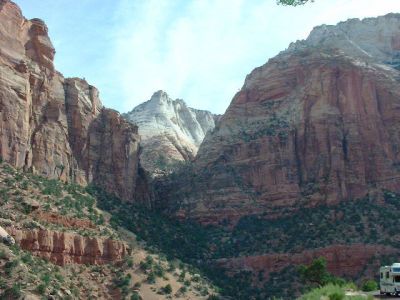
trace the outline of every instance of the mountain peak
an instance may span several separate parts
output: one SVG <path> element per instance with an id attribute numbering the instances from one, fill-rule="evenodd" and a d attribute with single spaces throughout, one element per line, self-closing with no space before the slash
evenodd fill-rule
<path id="1" fill-rule="evenodd" d="M 166 92 L 162 90 L 157 90 L 159 91 L 154 92 L 150 99 L 150 101 L 165 101 L 172 100 Z"/>
<path id="2" fill-rule="evenodd" d="M 151 99 L 139 105 L 132 110 L 124 115 L 130 122 L 138 125 L 142 141 L 143 153 L 141 159 L 144 168 L 153 173 L 158 169 L 162 170 L 170 165 L 174 165 L 179 161 L 191 160 L 196 154 L 200 144 L 203 140 L 207 132 L 215 127 L 216 118 L 212 113 L 188 107 L 185 102 L 181 99 L 172 100 L 165 91 L 159 90 L 152 95 Z"/>
<path id="3" fill-rule="evenodd" d="M 307 39 L 291 43 L 287 50 L 282 53 L 292 53 L 303 49 L 310 48 L 325 50 L 333 49 L 338 50 L 345 55 L 370 60 L 389 65 L 394 68 L 399 68 L 400 64 L 400 34 L 397 32 L 400 25 L 400 14 L 395 13 L 391 13 L 386 15 L 375 18 L 366 18 L 361 20 L 355 18 L 333 25 L 322 25 L 314 27 Z"/>

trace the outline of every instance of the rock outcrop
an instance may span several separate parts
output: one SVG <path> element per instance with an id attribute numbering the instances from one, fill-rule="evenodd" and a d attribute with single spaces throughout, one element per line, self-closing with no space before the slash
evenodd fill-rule
<path id="1" fill-rule="evenodd" d="M 181 184 L 176 184 L 169 196 L 170 201 L 179 208 L 175 215 L 185 218 L 192 218 L 202 223 L 217 223 L 226 218 L 234 222 L 244 215 L 261 214 L 271 217 L 281 216 L 299 208 L 335 204 L 364 197 L 368 193 L 378 192 L 383 188 L 400 192 L 400 90 L 399 86 L 400 72 L 395 68 L 400 54 L 400 37 L 398 30 L 400 23 L 400 14 L 390 14 L 379 18 L 344 22 L 335 27 L 317 27 L 306 41 L 297 43 L 248 75 L 242 88 L 237 94 L 214 130 L 207 135 L 199 150 L 193 166 L 194 175 Z M 325 32 L 329 38 L 333 34 L 333 39 L 325 39 Z"/>
<path id="2" fill-rule="evenodd" d="M 146 189 L 146 180 L 141 176 L 139 160 L 139 145 L 140 139 L 136 127 L 123 119 L 118 112 L 103 107 L 100 101 L 98 90 L 82 79 L 74 78 L 65 79 L 54 68 L 53 60 L 55 51 L 47 33 L 48 29 L 41 19 L 26 20 L 17 5 L 7 0 L 0 0 L 0 156 L 15 166 L 51 178 L 57 178 L 85 185 L 91 183 L 100 185 L 108 192 L 116 194 L 124 200 L 135 201 L 150 206 L 150 199 L 141 192 L 138 198 L 136 191 Z"/>
<path id="3" fill-rule="evenodd" d="M 257 274 L 261 273 L 263 277 L 262 281 L 268 281 L 273 273 L 277 274 L 287 267 L 296 267 L 300 265 L 310 265 L 315 258 L 324 257 L 326 261 L 327 270 L 336 276 L 351 276 L 358 275 L 363 271 L 372 271 L 369 278 L 373 278 L 379 265 L 372 261 L 376 257 L 380 256 L 397 254 L 398 250 L 394 249 L 393 247 L 380 245 L 369 245 L 357 244 L 359 245 L 340 246 L 340 245 L 310 250 L 299 253 L 291 253 L 269 254 L 247 257 L 243 257 L 217 260 L 216 263 L 219 267 L 226 270 L 231 275 L 244 271 L 250 272 L 253 274 Z"/>
<path id="4" fill-rule="evenodd" d="M 60 265 L 65 265 L 70 263 L 87 264 L 85 263 L 96 264 L 100 264 L 114 262 L 123 258 L 132 251 L 121 241 L 109 239 L 91 238 L 84 237 L 80 235 L 63 232 L 56 232 L 45 230 L 21 230 L 11 227 L 6 228 L 10 235 L 14 237 L 18 245 L 25 250 L 29 250 L 32 254 L 43 258 L 47 258 L 53 263 Z"/>
<path id="5" fill-rule="evenodd" d="M 0 226 L 0 238 L 1 242 L 2 242 L 8 245 L 11 245 L 15 244 L 15 241 L 9 234 L 5 229 Z"/>
<path id="6" fill-rule="evenodd" d="M 193 109 L 187 106 L 184 101 L 179 99 L 173 100 L 163 91 L 159 91 L 154 93 L 151 99 L 139 105 L 129 112 L 122 115 L 128 120 L 139 127 L 139 133 L 141 137 L 141 142 L 142 150 L 141 161 L 144 168 L 151 174 L 156 176 L 161 173 L 173 168 L 176 163 L 193 159 L 197 152 L 199 146 L 203 140 L 207 132 L 213 130 L 219 117 L 207 111 Z"/>

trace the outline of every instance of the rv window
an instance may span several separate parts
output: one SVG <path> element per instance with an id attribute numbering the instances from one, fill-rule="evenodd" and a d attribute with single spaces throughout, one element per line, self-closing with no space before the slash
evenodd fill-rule
<path id="1" fill-rule="evenodd" d="M 389 276 L 389 272 L 386 272 L 386 277 L 388 280 Z"/>
<path id="2" fill-rule="evenodd" d="M 394 282 L 399 283 L 400 281 L 400 276 L 395 276 L 394 278 Z"/>
<path id="3" fill-rule="evenodd" d="M 380 275 L 380 278 L 383 279 L 383 273 L 381 271 Z"/>
<path id="4" fill-rule="evenodd" d="M 392 268 L 392 272 L 396 273 L 400 273 L 400 268 L 395 267 L 397 268 Z"/>

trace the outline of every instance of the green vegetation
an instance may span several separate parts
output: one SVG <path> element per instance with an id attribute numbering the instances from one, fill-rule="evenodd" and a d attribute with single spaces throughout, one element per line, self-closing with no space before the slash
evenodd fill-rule
<path id="1" fill-rule="evenodd" d="M 342 288 L 333 284 L 330 284 L 325 286 L 316 288 L 315 289 L 299 298 L 299 300 L 320 300 L 324 296 L 328 298 L 330 300 L 340 300 L 345 298 L 345 293 Z"/>
<path id="2" fill-rule="evenodd" d="M 22 296 L 21 291 L 21 285 L 20 283 L 16 283 L 18 284 L 14 284 L 11 288 L 6 289 L 2 295 L 1 294 L 0 299 L 18 299 Z"/>
<path id="3" fill-rule="evenodd" d="M 230 278 L 217 265 L 204 263 L 213 259 L 293 251 L 300 251 L 328 246 L 334 244 L 344 245 L 377 243 L 400 248 L 400 225 L 397 221 L 400 217 L 400 195 L 389 191 L 383 191 L 384 201 L 380 203 L 368 196 L 361 200 L 343 202 L 337 205 L 308 208 L 299 203 L 299 207 L 295 207 L 289 216 L 269 219 L 267 215 L 242 217 L 233 229 L 213 226 L 202 227 L 190 222 L 179 222 L 156 211 L 150 211 L 142 207 L 127 203 L 122 203 L 117 197 L 105 193 L 99 187 L 89 186 L 86 190 L 96 198 L 100 208 L 109 211 L 112 215 L 112 223 L 115 227 L 122 226 L 135 233 L 140 240 L 144 240 L 151 250 L 164 252 L 169 261 L 177 258 L 198 268 L 220 288 L 222 294 L 234 296 L 238 299 L 247 299 L 255 295 L 284 296 L 297 290 L 301 282 L 293 268 L 284 269 L 278 274 L 270 274 L 269 281 L 263 283 L 263 287 L 256 287 L 251 283 L 259 281 L 258 275 L 247 272 L 239 272 Z M 146 261 L 141 263 L 142 269 L 153 270 L 148 280 L 153 280 L 156 276 L 153 264 Z M 290 212 L 283 208 L 277 208 L 283 216 Z M 331 277 L 328 282 L 344 283 L 341 280 Z M 185 282 L 186 278 L 181 274 L 179 281 Z M 380 263 L 380 257 L 374 257 L 375 263 Z M 356 280 L 357 277 L 346 276 L 346 279 Z"/>
<path id="4" fill-rule="evenodd" d="M 162 292 L 165 294 L 171 294 L 172 292 L 172 288 L 170 284 L 167 284 L 166 286 L 162 288 Z"/>
<path id="5" fill-rule="evenodd" d="M 375 291 L 379 289 L 378 284 L 376 281 L 372 280 L 370 280 L 366 281 L 361 287 L 361 290 L 367 292 L 371 291 Z"/>
<path id="6" fill-rule="evenodd" d="M 293 6 L 303 5 L 309 1 L 310 0 L 277 0 L 277 3 L 280 4 L 284 5 Z M 312 0 L 311 2 L 313 2 Z"/>
<path id="7" fill-rule="evenodd" d="M 346 282 L 342 279 L 335 277 L 327 271 L 326 266 L 326 260 L 322 257 L 318 257 L 320 258 L 315 259 L 310 266 L 306 266 L 302 265 L 298 267 L 298 272 L 301 277 L 308 282 L 314 285 L 321 286 L 326 285 L 329 283 L 335 284 L 341 286 Z"/>

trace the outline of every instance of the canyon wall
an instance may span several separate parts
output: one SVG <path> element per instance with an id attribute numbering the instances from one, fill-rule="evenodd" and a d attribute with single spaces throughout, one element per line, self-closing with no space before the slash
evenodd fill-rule
<path id="1" fill-rule="evenodd" d="M 169 190 L 169 206 L 174 208 L 177 216 L 183 218 L 191 218 L 201 223 L 217 223 L 226 218 L 234 223 L 243 215 L 263 214 L 267 217 L 275 217 L 289 214 L 300 207 L 313 207 L 321 205 L 330 205 L 363 197 L 368 193 L 379 192 L 383 188 L 395 191 L 400 191 L 399 151 L 400 147 L 400 73 L 396 68 L 400 50 L 400 38 L 398 31 L 400 24 L 400 14 L 391 14 L 374 19 L 350 20 L 335 26 L 323 26 L 315 28 L 307 40 L 295 43 L 247 76 L 243 87 L 234 97 L 229 107 L 213 131 L 208 134 L 200 147 L 192 167 L 194 175 Z M 165 200 L 165 190 L 161 187 L 162 194 Z"/>
<path id="2" fill-rule="evenodd" d="M 107 192 L 114 193 L 126 201 L 133 201 L 150 206 L 150 196 L 142 191 L 148 189 L 146 180 L 140 170 L 139 157 L 139 145 L 140 139 L 137 128 L 122 118 L 118 112 L 102 107 L 98 90 L 83 79 L 75 78 L 66 79 L 55 70 L 53 62 L 55 50 L 48 36 L 48 29 L 41 19 L 26 20 L 17 5 L 7 0 L 0 0 L 0 154 L 3 159 L 10 162 L 15 166 L 51 178 L 56 178 L 84 185 L 92 183 L 102 186 Z"/>

